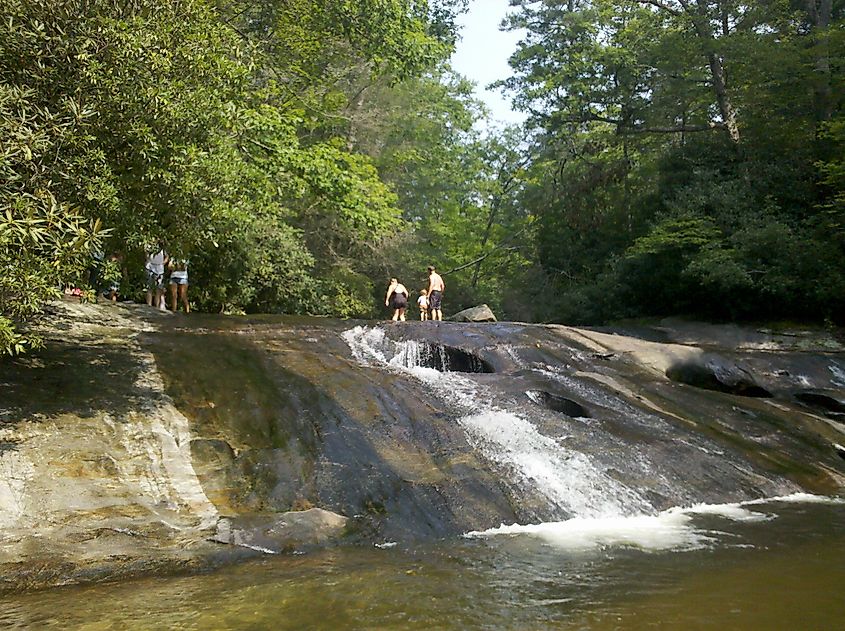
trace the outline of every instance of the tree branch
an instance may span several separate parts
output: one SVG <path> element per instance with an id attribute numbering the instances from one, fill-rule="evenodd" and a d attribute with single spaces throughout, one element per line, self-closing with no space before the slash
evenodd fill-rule
<path id="1" fill-rule="evenodd" d="M 706 124 L 700 125 L 681 125 L 665 127 L 646 127 L 626 126 L 622 120 L 609 118 L 591 114 L 580 117 L 570 117 L 562 120 L 565 122 L 572 123 L 584 123 L 593 121 L 609 123 L 617 126 L 617 131 L 620 135 L 631 134 L 660 133 L 677 133 L 688 132 L 690 133 L 708 131 L 725 128 L 725 123 L 712 121 Z"/>
<path id="2" fill-rule="evenodd" d="M 661 10 L 669 13 L 673 15 L 678 16 L 682 14 L 682 11 L 674 8 L 659 0 L 635 0 L 641 4 L 645 4 L 653 6 Z"/>
<path id="3" fill-rule="evenodd" d="M 623 121 L 620 119 L 615 119 L 592 114 L 586 114 L 579 117 L 572 116 L 561 119 L 563 122 L 570 123 L 584 123 L 594 121 L 599 122 L 603 122 L 615 125 L 622 125 Z"/>
<path id="4" fill-rule="evenodd" d="M 520 248 L 517 246 L 505 246 L 500 244 L 481 256 L 465 264 L 459 266 L 443 273 L 444 276 L 464 269 L 472 266 L 484 260 L 499 250 L 513 251 Z"/>
<path id="5" fill-rule="evenodd" d="M 619 133 L 623 135 L 630 134 L 663 133 L 690 133 L 710 131 L 725 128 L 725 124 L 720 122 L 711 122 L 705 125 L 683 125 L 668 127 L 661 127 L 639 128 L 635 127 L 625 128 L 620 128 Z"/>
<path id="6" fill-rule="evenodd" d="M 520 248 L 517 246 L 508 246 L 507 244 L 525 232 L 526 227 L 511 235 L 510 238 L 505 242 L 501 243 L 474 260 L 442 273 L 444 276 L 470 267 L 484 260 L 499 250 L 503 250 L 512 251 Z"/>

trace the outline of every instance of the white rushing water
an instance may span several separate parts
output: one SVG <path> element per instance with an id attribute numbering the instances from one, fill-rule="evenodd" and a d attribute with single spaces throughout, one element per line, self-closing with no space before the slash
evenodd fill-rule
<path id="1" fill-rule="evenodd" d="M 520 487 L 542 496 L 552 505 L 570 514 L 592 518 L 640 514 L 652 508 L 636 491 L 611 478 L 596 466 L 587 454 L 568 449 L 555 440 L 540 433 L 530 421 L 516 413 L 498 408 L 490 404 L 482 386 L 469 377 L 451 372 L 443 372 L 422 366 L 428 347 L 413 341 L 396 342 L 386 337 L 383 328 L 356 327 L 343 334 L 355 357 L 364 363 L 403 372 L 427 384 L 456 410 L 459 416 L 457 421 L 466 433 L 468 442 L 488 460 L 506 471 Z M 445 364 L 447 358 L 441 357 L 438 362 Z"/>
<path id="2" fill-rule="evenodd" d="M 520 488 L 545 498 L 550 504 L 574 516 L 564 521 L 524 525 L 512 524 L 466 534 L 473 539 L 505 536 L 527 536 L 539 538 L 552 546 L 570 550 L 587 550 L 612 546 L 635 547 L 647 550 L 688 550 L 712 544 L 717 533 L 697 528 L 694 523 L 695 516 L 708 515 L 733 521 L 753 522 L 774 519 L 776 515 L 749 510 L 749 506 L 786 502 L 845 502 L 837 498 L 829 498 L 800 493 L 789 496 L 722 504 L 700 504 L 687 507 L 674 507 L 657 513 L 638 491 L 610 477 L 593 462 L 589 455 L 567 448 L 552 438 L 541 434 L 532 423 L 517 412 L 500 409 L 490 403 L 482 385 L 463 374 L 439 371 L 422 365 L 431 349 L 414 341 L 395 341 L 388 338 L 383 328 L 358 326 L 342 334 L 356 359 L 365 364 L 404 373 L 428 385 L 456 411 L 459 425 L 464 429 L 469 443 L 488 460 L 506 472 L 508 478 Z M 445 354 L 434 362 L 447 365 Z"/>
<path id="3" fill-rule="evenodd" d="M 694 522 L 696 516 L 712 516 L 736 522 L 765 522 L 776 518 L 776 513 L 748 510 L 750 506 L 762 506 L 773 507 L 782 503 L 808 503 L 845 504 L 845 499 L 801 493 L 796 493 L 788 496 L 758 499 L 735 503 L 715 504 L 699 504 L 688 507 L 673 507 L 655 515 L 623 516 L 592 519 L 578 517 L 564 521 L 525 525 L 515 524 L 467 533 L 467 538 L 492 538 L 504 536 L 528 536 L 537 538 L 557 548 L 574 551 L 585 551 L 607 547 L 634 547 L 649 551 L 668 550 L 693 550 L 713 544 L 722 532 L 698 528 Z"/>

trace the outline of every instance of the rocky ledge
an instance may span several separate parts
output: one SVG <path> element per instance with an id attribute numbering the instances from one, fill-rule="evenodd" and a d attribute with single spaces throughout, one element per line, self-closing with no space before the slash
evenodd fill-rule
<path id="1" fill-rule="evenodd" d="M 376 331 L 374 324 L 277 317 L 176 316 L 135 305 L 90 305 L 67 301 L 52 305 L 40 326 L 47 345 L 41 352 L 0 363 L 0 590 L 14 590 L 205 568 L 261 554 L 280 554 L 337 544 L 390 545 L 394 542 L 448 536 L 507 523 L 567 518 L 574 507 L 548 498 L 489 447 L 497 437 L 471 433 L 450 393 L 355 357 L 343 333 L 358 324 L 364 337 Z M 608 489 L 624 484 L 651 510 L 698 501 L 726 501 L 805 490 L 836 494 L 844 487 L 845 401 L 845 355 L 835 339 L 825 336 L 670 323 L 618 332 L 510 323 L 408 323 L 381 326 L 377 331 L 392 349 L 408 339 L 433 369 L 472 373 L 491 410 L 520 410 L 549 439 L 588 456 Z"/>

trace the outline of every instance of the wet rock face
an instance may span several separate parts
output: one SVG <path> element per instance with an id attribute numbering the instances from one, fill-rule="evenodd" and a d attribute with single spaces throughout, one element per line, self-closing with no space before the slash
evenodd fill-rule
<path id="1" fill-rule="evenodd" d="M 300 550 L 332 542 L 373 544 L 450 537 L 507 523 L 561 519 L 603 510 L 654 511 L 674 505 L 782 494 L 801 488 L 819 492 L 834 492 L 843 462 L 832 445 L 845 443 L 836 420 L 842 396 L 840 357 L 749 355 L 742 358 L 584 330 L 505 323 L 408 323 L 390 326 L 364 322 L 360 335 L 377 337 L 381 344 L 367 359 L 357 356 L 345 335 L 356 323 L 263 316 L 236 318 L 204 315 L 173 317 L 137 307 L 73 305 L 56 312 L 44 352 L 0 366 L 0 564 L 7 586 L 64 582 L 206 565 L 251 554 Z M 45 567 L 35 584 L 19 568 Z M 668 378 L 699 387 L 674 387 Z M 713 389 L 744 397 L 713 395 Z"/>
<path id="2" fill-rule="evenodd" d="M 670 380 L 690 385 L 707 390 L 712 390 L 747 397 L 769 398 L 773 395 L 764 388 L 757 384 L 751 374 L 738 366 L 727 364 L 715 359 L 711 359 L 705 362 L 685 362 L 674 365 L 667 369 L 666 375 Z"/>
<path id="3" fill-rule="evenodd" d="M 809 391 L 802 391 L 795 394 L 796 399 L 835 418 L 841 418 L 845 417 L 845 400 L 833 392 Z"/>
<path id="4" fill-rule="evenodd" d="M 208 334 L 196 335 L 185 332 L 161 331 L 145 334 L 142 339 L 156 359 L 167 393 L 178 407 L 191 421 L 193 432 L 191 448 L 197 474 L 203 486 L 222 512 L 288 511 L 297 498 L 308 495 L 311 489 L 309 475 L 321 447 L 314 420 L 331 404 L 307 381 L 273 362 L 272 356 L 243 336 Z"/>
<path id="5" fill-rule="evenodd" d="M 494 368 L 486 361 L 474 353 L 454 347 L 437 344 L 423 343 L 420 352 L 420 366 L 432 368 L 441 372 L 474 373 L 491 373 L 495 372 Z"/>

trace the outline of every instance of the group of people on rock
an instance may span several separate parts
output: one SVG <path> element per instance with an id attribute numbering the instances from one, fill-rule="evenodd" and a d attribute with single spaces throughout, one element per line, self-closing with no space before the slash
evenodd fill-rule
<path id="1" fill-rule="evenodd" d="M 165 284 L 169 285 L 171 311 L 176 312 L 179 304 L 181 304 L 185 313 L 190 313 L 190 307 L 187 295 L 188 291 L 188 260 L 184 259 L 171 258 L 165 251 L 163 245 L 159 243 L 156 251 L 148 253 L 145 264 L 146 282 L 146 303 L 163 311 L 167 310 L 165 303 Z"/>
<path id="2" fill-rule="evenodd" d="M 166 252 L 163 243 L 159 243 L 148 251 L 144 266 L 146 294 L 146 304 L 162 311 L 167 311 L 165 288 L 169 287 L 170 310 L 176 313 L 180 304 L 185 314 L 190 313 L 190 305 L 188 299 L 188 272 L 189 260 L 172 257 Z M 428 287 L 420 290 L 417 300 L 420 321 L 442 321 L 441 305 L 445 284 L 433 265 L 427 267 L 428 275 Z M 392 321 L 405 321 L 409 300 L 409 290 L 396 278 L 391 278 L 385 298 L 385 305 L 393 310 Z M 104 295 L 115 301 L 119 288 L 119 279 L 102 278 L 110 284 Z M 123 259 L 120 255 L 116 254 L 109 258 L 109 263 L 117 267 Z M 104 258 L 100 254 L 100 263 Z"/>
<path id="3" fill-rule="evenodd" d="M 431 320 L 442 321 L 441 305 L 443 292 L 445 288 L 445 284 L 442 278 L 436 271 L 435 266 L 428 266 L 428 288 L 420 290 L 417 302 L 419 308 L 421 321 Z M 406 287 L 395 278 L 391 278 L 385 298 L 385 306 L 393 309 L 392 321 L 406 321 L 405 315 L 408 305 L 409 293 Z"/>

